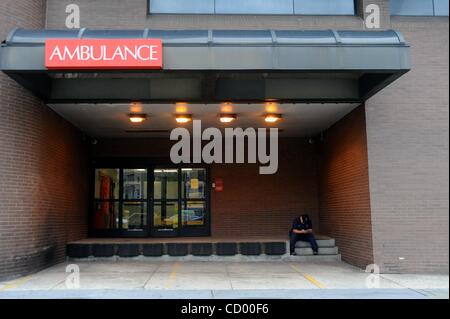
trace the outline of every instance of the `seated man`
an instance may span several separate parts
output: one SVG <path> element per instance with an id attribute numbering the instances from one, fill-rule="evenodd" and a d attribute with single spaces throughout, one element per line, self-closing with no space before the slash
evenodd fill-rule
<path id="1" fill-rule="evenodd" d="M 291 255 L 296 255 L 295 250 L 295 245 L 297 241 L 308 241 L 310 244 L 313 251 L 314 255 L 318 255 L 318 246 L 312 230 L 312 224 L 311 220 L 307 214 L 305 214 L 294 219 L 292 227 L 289 234 L 290 236 L 290 251 Z"/>

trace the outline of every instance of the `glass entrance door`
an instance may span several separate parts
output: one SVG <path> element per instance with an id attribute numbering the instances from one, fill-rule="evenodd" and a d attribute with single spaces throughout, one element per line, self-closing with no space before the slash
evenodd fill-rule
<path id="1" fill-rule="evenodd" d="M 209 218 L 207 202 L 208 194 L 207 189 L 206 168 L 156 168 L 153 170 L 154 180 L 153 184 L 152 223 L 152 228 L 151 232 L 153 236 L 200 236 L 209 235 Z"/>
<path id="2" fill-rule="evenodd" d="M 205 168 L 181 168 L 181 223 L 180 232 L 181 236 L 196 236 L 207 235 L 209 231 L 208 225 L 209 217 L 207 213 L 208 195 L 207 189 L 206 170 Z"/>
<path id="3" fill-rule="evenodd" d="M 92 186 L 93 190 L 89 234 L 96 237 L 141 237 L 206 236 L 210 235 L 209 191 L 208 186 L 207 171 L 206 167 L 185 167 L 157 166 L 142 160 L 142 162 L 127 162 L 123 164 L 98 163 L 93 167 Z"/>
<path id="4" fill-rule="evenodd" d="M 170 168 L 158 168 L 153 170 L 154 177 L 153 186 L 153 213 L 152 234 L 156 236 L 175 236 L 178 234 L 179 224 L 179 207 L 180 203 L 179 196 L 180 192 L 179 177 L 179 170 Z"/>
<path id="5" fill-rule="evenodd" d="M 148 214 L 147 205 L 147 178 L 148 176 L 147 169 L 141 168 L 135 169 L 122 169 L 123 179 L 123 183 L 122 190 L 123 194 L 122 198 L 121 217 L 121 227 L 123 231 L 132 232 L 145 232 L 148 228 L 147 218 Z"/>

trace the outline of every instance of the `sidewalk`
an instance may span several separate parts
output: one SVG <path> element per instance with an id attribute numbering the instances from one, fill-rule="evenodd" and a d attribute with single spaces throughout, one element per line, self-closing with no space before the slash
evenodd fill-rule
<path id="1" fill-rule="evenodd" d="M 80 272 L 79 289 L 69 289 L 66 283 L 74 275 L 66 271 L 67 263 L 60 264 L 32 275 L 0 283 L 0 298 L 140 298 L 198 299 L 221 298 L 281 298 L 285 299 L 332 298 L 354 298 L 363 299 L 380 298 L 397 299 L 448 298 L 449 275 L 400 275 L 390 274 L 374 276 L 368 281 L 368 274 L 362 270 L 342 262 L 318 263 L 268 262 L 179 262 L 121 261 L 89 261 L 77 262 Z"/>

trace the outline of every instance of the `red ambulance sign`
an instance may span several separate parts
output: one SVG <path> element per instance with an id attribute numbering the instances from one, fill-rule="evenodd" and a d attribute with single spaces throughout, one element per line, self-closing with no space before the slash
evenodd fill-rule
<path id="1" fill-rule="evenodd" d="M 159 39 L 47 39 L 45 43 L 45 66 L 49 69 L 152 69 L 162 69 L 163 63 L 162 41 Z"/>

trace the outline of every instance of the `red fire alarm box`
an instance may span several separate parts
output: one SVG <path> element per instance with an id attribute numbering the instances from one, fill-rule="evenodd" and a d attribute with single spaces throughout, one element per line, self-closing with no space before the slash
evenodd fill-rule
<path id="1" fill-rule="evenodd" d="M 215 178 L 214 183 L 214 188 L 216 192 L 222 192 L 224 187 L 222 178 Z"/>

